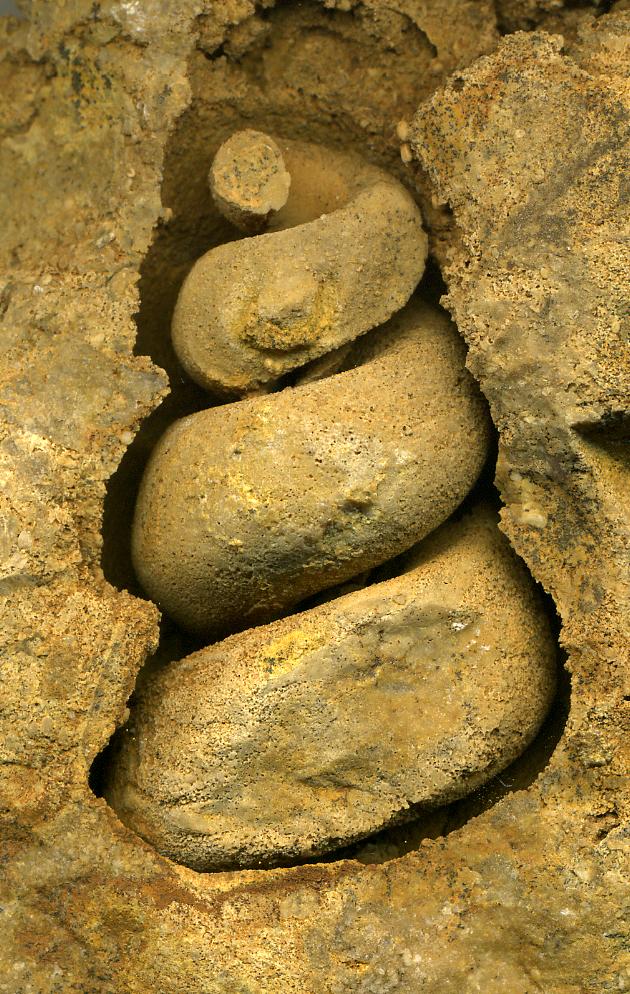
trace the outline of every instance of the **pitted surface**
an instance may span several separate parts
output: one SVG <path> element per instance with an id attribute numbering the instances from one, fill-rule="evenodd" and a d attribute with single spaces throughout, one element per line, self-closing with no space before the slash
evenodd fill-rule
<path id="1" fill-rule="evenodd" d="M 484 402 L 464 365 L 464 349 L 456 331 L 442 312 L 415 302 L 380 330 L 369 360 L 357 368 L 308 385 L 207 410 L 175 423 L 161 440 L 144 475 L 135 514 L 132 548 L 138 574 L 147 592 L 184 628 L 209 640 L 273 618 L 310 595 L 341 582 L 411 547 L 453 512 L 475 482 L 488 453 L 489 425 Z"/>
<path id="2" fill-rule="evenodd" d="M 519 553 L 558 603 L 572 681 L 571 711 L 565 733 L 548 766 L 528 789 L 510 794 L 449 837 L 426 841 L 418 852 L 374 868 L 351 863 L 203 876 L 160 857 L 125 828 L 87 786 L 88 765 L 125 715 L 125 702 L 142 659 L 155 643 L 158 622 L 152 607 L 103 583 L 98 565 L 103 489 L 153 396 L 103 426 L 77 368 L 74 448 L 54 439 L 44 419 L 34 432 L 3 422 L 15 522 L 7 532 L 9 557 L 16 554 L 31 513 L 30 459 L 40 464 L 46 512 L 35 515 L 46 537 L 24 550 L 44 582 L 11 590 L 3 613 L 2 886 L 5 919 L 0 939 L 2 993 L 86 994 L 322 992 L 529 992 L 536 986 L 556 994 L 595 994 L 627 986 L 626 921 L 621 910 L 627 891 L 624 821 L 627 817 L 624 706 L 627 601 L 624 574 L 627 474 L 623 443 L 614 317 L 605 294 L 599 305 L 611 331 L 566 353 L 560 333 L 590 307 L 591 287 L 579 280 L 568 308 L 546 321 L 544 307 L 505 321 L 477 214 L 495 211 L 496 145 L 514 147 L 514 116 L 531 113 L 527 139 L 515 151 L 524 200 L 552 191 L 553 172 L 537 174 L 532 138 L 555 149 L 559 159 L 619 149 L 619 111 L 627 108 L 624 19 L 613 15 L 584 23 L 582 36 L 565 52 L 516 36 L 448 93 L 437 96 L 417 135 L 432 157 L 433 180 L 421 180 L 432 244 L 456 249 L 448 275 L 451 303 L 500 431 L 499 481 L 506 504 L 503 520 Z M 1 70 L 16 98 L 5 102 L 2 161 L 8 172 L 1 253 L 11 272 L 0 299 L 11 348 L 2 358 L 4 371 L 34 365 L 43 339 L 75 332 L 126 369 L 142 370 L 132 355 L 137 271 L 161 209 L 159 190 L 167 134 L 191 95 L 193 102 L 166 157 L 163 197 L 175 216 L 156 233 L 155 288 L 150 311 L 157 327 L 172 293 L 166 274 L 185 270 L 189 239 L 195 256 L 213 223 L 196 210 L 198 188 L 179 182 L 195 159 L 203 185 L 214 148 L 254 108 L 264 106 L 266 128 L 276 120 L 369 147 L 383 164 L 398 157 L 392 129 L 453 71 L 496 45 L 492 11 L 485 3 L 396 4 L 288 4 L 252 17 L 248 2 L 207 6 L 197 24 L 192 4 L 31 4 L 31 23 L 4 30 Z M 577 209 L 585 219 L 579 244 L 622 226 L 621 204 L 593 167 L 585 190 L 571 167 L 557 211 L 569 232 Z M 577 376 L 589 417 L 585 434 L 565 427 L 562 398 Z M 454 121 L 469 122 L 472 93 L 482 107 L 460 147 L 439 137 Z M 483 325 L 466 319 L 471 303 L 465 284 L 470 267 L 487 309 Z M 591 273 L 604 288 L 614 285 L 614 254 L 606 250 L 591 261 Z M 569 131 L 588 105 L 596 110 L 577 147 Z M 23 406 L 45 390 L 40 374 L 20 397 Z M 535 239 L 526 264 L 536 279 L 539 242 Z M 462 239 L 455 239 L 445 199 L 453 206 Z M 210 60 L 191 52 L 197 32 Z M 500 275 L 504 298 L 512 286 L 510 270 Z M 508 69 L 514 74 L 509 92 L 501 84 Z M 588 223 L 606 205 L 605 223 Z"/>
<path id="3" fill-rule="evenodd" d="M 469 793 L 506 767 L 531 741 L 547 712 L 555 687 L 556 659 L 549 626 L 528 577 L 497 528 L 493 513 L 483 506 L 454 524 L 449 522 L 412 552 L 409 571 L 263 628 L 255 628 L 188 657 L 143 680 L 130 723 L 122 735 L 107 795 L 120 817 L 161 852 L 198 870 L 303 860 L 398 821 Z"/>

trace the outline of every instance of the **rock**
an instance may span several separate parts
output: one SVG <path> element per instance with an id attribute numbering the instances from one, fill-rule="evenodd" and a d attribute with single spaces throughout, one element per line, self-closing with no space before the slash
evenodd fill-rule
<path id="1" fill-rule="evenodd" d="M 446 524 L 413 552 L 410 572 L 262 628 L 253 629 L 172 664 L 143 683 L 130 726 L 124 731 L 108 797 L 121 819 L 160 852 L 197 870 L 264 865 L 307 859 L 418 813 L 418 807 L 440 806 L 468 793 L 507 766 L 531 741 L 546 714 L 555 686 L 555 652 L 548 623 L 530 581 L 487 509 L 479 509 L 455 524 Z"/>
<path id="2" fill-rule="evenodd" d="M 416 302 L 382 329 L 363 349 L 364 365 L 313 384 L 200 412 L 175 423 L 159 443 L 146 470 L 137 503 L 133 531 L 133 555 L 138 575 L 147 593 L 184 628 L 209 640 L 274 618 L 308 596 L 347 579 L 407 549 L 444 520 L 456 508 L 476 480 L 488 452 L 489 426 L 485 405 L 464 365 L 464 349 L 456 331 L 442 312 Z"/>
<path id="3" fill-rule="evenodd" d="M 229 396 L 267 389 L 282 376 L 353 339 L 387 320 L 406 303 L 423 274 L 428 244 L 419 211 L 412 197 L 396 179 L 355 155 L 304 142 L 277 139 L 272 144 L 284 160 L 292 181 L 286 206 L 275 212 L 269 233 L 216 246 L 195 262 L 181 289 L 173 317 L 172 332 L 174 349 L 188 374 L 206 389 Z M 250 177 L 251 146 L 241 149 L 250 131 L 234 134 L 218 153 L 218 172 L 225 176 L 227 152 L 244 158 L 242 173 Z M 260 183 L 267 182 L 268 160 L 262 160 Z M 220 198 L 220 206 L 230 194 L 224 189 Z M 234 206 L 230 206 L 227 217 L 234 218 Z"/>
<path id="4" fill-rule="evenodd" d="M 617 309 L 627 285 L 619 235 L 626 218 L 621 200 L 628 29 L 621 16 L 598 16 L 575 48 L 549 51 L 547 38 L 515 35 L 446 92 L 444 78 L 498 45 L 491 0 L 412 3 L 402 0 L 258 5 L 245 1 L 100 4 L 79 0 L 70 4 L 33 3 L 20 25 L 1 17 L 1 232 L 2 380 L 25 377 L 8 420 L 2 413 L 5 461 L 16 469 L 9 491 L 16 536 L 31 531 L 27 582 L 5 596 L 1 622 L 2 658 L 0 854 L 0 986 L 5 994 L 173 994 L 295 994 L 446 994 L 608 991 L 627 987 L 628 804 L 627 727 L 627 469 L 624 452 L 622 336 Z M 433 246 L 459 244 L 446 275 L 451 303 L 498 430 L 502 523 L 521 557 L 556 603 L 571 689 L 542 731 L 546 752 L 515 790 L 511 774 L 484 789 L 474 816 L 376 867 L 345 860 L 274 870 L 199 874 L 162 856 L 122 824 L 98 793 L 99 773 L 89 767 L 123 717 L 138 669 L 159 635 L 154 606 L 104 581 L 100 567 L 105 487 L 129 443 L 121 441 L 161 398 L 148 398 L 139 352 L 167 364 L 171 303 L 190 262 L 227 235 L 205 182 L 213 155 L 229 133 L 252 124 L 305 140 L 357 149 L 423 191 L 422 213 Z M 74 382 L 71 419 L 75 449 L 66 448 L 56 406 L 46 424 L 47 375 L 42 346 L 70 333 L 65 376 Z M 78 336 L 126 377 L 133 367 L 140 374 L 127 403 L 95 402 L 87 367 L 102 358 L 72 350 Z M 401 164 L 394 125 L 439 90 L 412 142 L 436 172 Z M 547 297 L 528 306 L 554 256 L 567 268 L 560 309 L 550 314 Z M 109 485 L 110 554 L 134 506 L 132 491 L 117 502 Z M 521 201 L 512 231 L 497 223 L 496 188 Z M 519 523 L 525 506 L 548 518 L 543 529 Z M 20 429 L 19 413 L 34 406 L 40 423 Z M 538 149 L 555 153 L 541 179 Z M 544 237 L 569 233 L 542 255 Z M 173 391 L 181 387 L 177 366 L 168 365 Z M 498 148 L 514 156 L 513 169 L 494 155 Z M 582 322 L 596 301 L 598 325 Z M 105 230 L 117 237 L 98 249 Z M 566 332 L 579 335 L 568 351 Z"/>
<path id="5" fill-rule="evenodd" d="M 261 132 L 249 128 L 235 133 L 218 149 L 209 174 L 209 183 L 214 200 L 222 214 L 236 226 L 251 234 L 264 229 L 271 214 L 280 210 L 286 203 L 289 193 L 291 178 L 285 167 L 281 150 L 273 139 Z"/>

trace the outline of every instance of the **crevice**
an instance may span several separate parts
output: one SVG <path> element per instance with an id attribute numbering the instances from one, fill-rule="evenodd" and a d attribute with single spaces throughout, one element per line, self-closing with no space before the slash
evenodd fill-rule
<path id="1" fill-rule="evenodd" d="M 572 428 L 588 440 L 596 444 L 604 445 L 609 442 L 630 444 L 630 412 L 623 410 L 615 410 L 607 413 L 597 420 L 585 420 L 573 423 Z"/>

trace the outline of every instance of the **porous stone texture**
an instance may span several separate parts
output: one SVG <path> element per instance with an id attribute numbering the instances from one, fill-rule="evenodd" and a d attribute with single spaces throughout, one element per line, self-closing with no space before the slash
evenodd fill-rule
<path id="1" fill-rule="evenodd" d="M 291 177 L 287 169 L 280 147 L 271 137 L 251 128 L 235 132 L 220 148 L 213 161 L 208 178 L 210 190 L 219 210 L 234 225 L 247 233 L 254 233 L 264 229 L 270 217 L 286 204 L 291 184 Z"/>
<path id="2" fill-rule="evenodd" d="M 255 10 L 252 2 L 33 2 L 26 23 L 2 22 L 2 232 L 2 457 L 7 526 L 2 535 L 3 641 L 0 989 L 4 994 L 174 994 L 458 992 L 593 994 L 629 988 L 627 942 L 627 663 L 628 401 L 622 356 L 622 158 L 627 137 L 627 14 L 586 18 L 567 46 L 545 34 L 508 36 L 491 55 L 441 89 L 444 77 L 497 44 L 492 12 L 485 3 L 313 3 Z M 502 522 L 515 548 L 557 603 L 571 681 L 571 706 L 564 733 L 547 765 L 526 789 L 505 793 L 473 819 L 394 861 L 371 866 L 348 861 L 283 869 L 200 874 L 172 863 L 131 833 L 88 787 L 89 766 L 126 715 L 126 701 L 142 661 L 158 640 L 155 607 L 105 582 L 99 562 L 104 488 L 142 418 L 165 392 L 165 377 L 132 350 L 140 266 L 146 303 L 139 316 L 140 346 L 173 373 L 173 398 L 179 389 L 165 327 L 186 268 L 225 233 L 209 207 L 205 180 L 214 151 L 241 121 L 318 141 L 344 143 L 393 169 L 398 152 L 395 125 L 438 89 L 414 122 L 412 145 L 429 169 L 397 167 L 420 192 L 431 242 L 447 265 L 448 304 L 469 344 L 471 367 L 488 399 L 500 435 L 498 481 L 505 504 Z M 131 498 L 113 524 L 124 539 Z"/>
<path id="3" fill-rule="evenodd" d="M 427 239 L 418 207 L 409 192 L 388 173 L 353 155 L 316 144 L 278 139 L 292 181 L 287 206 L 275 213 L 269 233 L 215 247 L 195 262 L 181 289 L 173 315 L 172 334 L 174 348 L 185 370 L 198 384 L 215 393 L 239 394 L 269 389 L 283 376 L 386 321 L 408 301 L 424 271 L 427 253 Z M 226 144 L 236 140 L 237 132 Z"/>
<path id="4" fill-rule="evenodd" d="M 555 687 L 556 656 L 550 629 L 529 577 L 498 530 L 492 510 L 481 506 L 454 523 L 449 522 L 412 551 L 404 573 L 262 628 L 251 629 L 143 677 L 130 724 L 124 731 L 106 795 L 123 820 L 164 854 L 197 870 L 267 865 L 311 857 L 468 794 L 517 759 L 536 734 L 549 708 Z"/>
<path id="5" fill-rule="evenodd" d="M 361 351 L 362 365 L 315 383 L 202 411 L 175 422 L 157 444 L 142 480 L 134 515 L 132 550 L 138 576 L 146 592 L 185 630 L 203 637 L 206 642 L 278 617 L 307 597 L 349 579 L 405 551 L 444 521 L 458 506 L 476 482 L 489 452 L 490 426 L 485 403 L 464 364 L 466 349 L 446 313 L 415 300 L 376 333 Z"/>

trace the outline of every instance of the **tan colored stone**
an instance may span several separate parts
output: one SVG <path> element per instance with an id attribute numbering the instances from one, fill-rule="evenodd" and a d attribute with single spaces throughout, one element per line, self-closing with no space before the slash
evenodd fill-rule
<path id="1" fill-rule="evenodd" d="M 488 453 L 489 427 L 485 405 L 465 367 L 462 342 L 443 312 L 415 302 L 364 346 L 362 366 L 309 385 L 204 411 L 175 423 L 159 443 L 146 470 L 137 503 L 133 533 L 133 554 L 138 575 L 149 595 L 183 627 L 209 640 L 276 617 L 308 596 L 351 577 L 407 549 L 444 520 L 455 509 L 473 485 Z"/>
<path id="2" fill-rule="evenodd" d="M 622 44 L 630 35 L 622 17 L 599 16 L 574 48 L 551 51 L 541 36 L 515 35 L 434 101 L 412 145 L 425 149 L 432 178 L 416 163 L 403 168 L 393 130 L 455 70 L 497 45 L 490 0 L 289 2 L 270 8 L 245 0 L 57 4 L 33 0 L 28 23 L 1 26 L 1 253 L 2 379 L 24 376 L 1 420 L 5 454 L 15 468 L 10 535 L 32 532 L 28 581 L 7 595 L 2 612 L 0 987 L 2 994 L 297 994 L 479 994 L 578 994 L 622 990 L 628 983 L 628 724 L 627 467 L 619 305 L 627 284 L 620 232 L 624 223 L 622 148 L 629 101 Z M 233 130 L 253 123 L 307 140 L 352 147 L 419 187 L 431 244 L 448 249 L 457 230 L 460 244 L 446 274 L 452 307 L 498 429 L 502 522 L 519 554 L 556 602 L 572 689 L 521 763 L 482 789 L 470 818 L 467 801 L 455 803 L 438 835 L 392 850 L 403 858 L 365 867 L 350 859 L 278 870 L 199 874 L 168 860 L 126 828 L 87 784 L 90 764 L 120 722 L 140 663 L 158 636 L 153 606 L 104 582 L 100 567 L 104 486 L 124 454 L 128 437 L 150 406 L 141 363 L 132 354 L 137 309 L 140 333 L 135 349 L 167 365 L 175 393 L 182 381 L 167 349 L 172 301 L 191 261 L 227 235 L 205 181 L 214 151 Z M 116 373 L 107 400 L 95 406 L 85 365 L 103 361 L 93 352 L 53 348 L 51 362 L 63 358 L 75 428 L 84 408 L 91 413 L 69 439 L 57 385 L 52 415 L 20 431 L 20 411 L 46 409 L 49 367 L 40 360 L 43 342 L 56 343 L 71 330 L 126 375 L 132 366 L 141 374 L 127 406 L 117 404 Z M 139 449 L 134 445 L 111 483 L 107 507 L 115 540 L 124 532 L 134 496 L 121 485 Z M 531 301 L 553 264 L 562 266 L 566 287 Z M 520 200 L 512 228 L 497 220 L 498 186 L 506 192 L 498 207 Z M 525 506 L 548 518 L 542 530 L 520 520 Z M 145 425 L 144 444 L 165 406 Z M 543 149 L 555 156 L 541 172 Z"/>
<path id="3" fill-rule="evenodd" d="M 262 628 L 256 628 L 183 659 L 143 681 L 131 723 L 123 733 L 108 798 L 122 819 L 160 852 L 197 870 L 262 865 L 311 857 L 416 814 L 419 808 L 447 804 L 486 782 L 519 755 L 535 735 L 547 711 L 555 686 L 555 653 L 548 624 L 531 583 L 487 509 L 479 509 L 456 524 L 447 524 L 413 551 L 410 572 Z"/>
<path id="4" fill-rule="evenodd" d="M 249 128 L 234 133 L 219 149 L 213 161 L 209 175 L 209 184 L 214 200 L 222 214 L 236 226 L 251 234 L 264 229 L 271 214 L 278 211 L 286 204 L 292 179 L 286 169 L 280 148 L 273 139 L 261 132 Z"/>
<path id="5" fill-rule="evenodd" d="M 172 333 L 174 348 L 184 368 L 196 382 L 215 393 L 232 395 L 267 389 L 280 377 L 353 339 L 387 320 L 406 303 L 423 274 L 428 244 L 419 211 L 412 197 L 396 179 L 353 154 L 303 142 L 276 139 L 273 143 L 280 151 L 292 180 L 287 205 L 274 213 L 269 233 L 216 246 L 196 261 L 182 287 L 173 316 Z M 226 145 L 238 156 L 238 137 L 233 135 Z M 221 170 L 225 170 L 223 147 L 219 152 Z M 247 175 L 248 149 L 243 151 Z M 228 217 L 234 218 L 234 206 L 228 208 Z"/>

